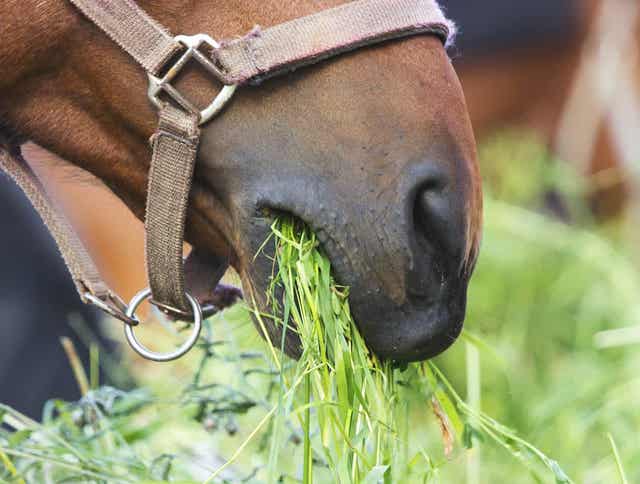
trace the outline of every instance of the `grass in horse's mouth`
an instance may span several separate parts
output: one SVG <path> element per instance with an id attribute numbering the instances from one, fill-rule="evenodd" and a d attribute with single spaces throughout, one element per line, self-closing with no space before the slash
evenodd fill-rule
<path id="1" fill-rule="evenodd" d="M 268 295 L 274 314 L 270 316 L 283 327 L 291 326 L 299 335 L 302 345 L 302 355 L 295 365 L 286 366 L 273 346 L 271 351 L 280 372 L 278 404 L 274 411 L 269 463 L 277 463 L 282 447 L 281 437 L 286 434 L 285 426 L 294 422 L 301 426 L 304 446 L 303 483 L 311 483 L 318 468 L 328 468 L 335 482 L 408 482 L 420 452 L 414 455 L 411 442 L 424 431 L 410 427 L 410 415 L 416 404 L 424 412 L 430 403 L 441 430 L 446 456 L 451 453 L 457 435 L 466 446 L 471 446 L 472 435 L 480 435 L 501 445 L 520 460 L 540 462 L 554 474 L 558 482 L 570 482 L 557 463 L 492 419 L 472 409 L 456 392 L 433 362 L 411 364 L 402 368 L 395 368 L 391 362 L 382 362 L 368 350 L 350 313 L 347 288 L 338 286 L 332 278 L 330 260 L 323 253 L 315 234 L 305 225 L 290 215 L 279 215 L 272 224 L 272 235 L 275 239 L 275 254 L 272 279 Z M 265 332 L 263 315 L 256 312 L 256 317 Z M 427 467 L 435 471 L 434 463 L 425 455 Z M 285 348 L 283 336 L 280 349 Z"/>
<path id="2" fill-rule="evenodd" d="M 259 321 L 269 317 L 284 325 L 291 322 L 300 336 L 304 352 L 298 362 L 289 359 L 271 345 L 265 353 L 260 345 L 240 348 L 232 335 L 222 330 L 236 313 L 238 327 L 257 338 L 247 318 L 247 311 L 239 306 L 209 320 L 199 346 L 201 350 L 186 372 L 194 378 L 183 390 L 179 400 L 179 388 L 170 389 L 171 401 L 156 400 L 152 393 L 141 390 L 127 392 L 107 387 L 97 388 L 97 350 L 90 378 L 78 378 L 85 395 L 79 402 L 50 401 L 45 408 L 41 424 L 0 403 L 0 482 L 94 481 L 99 482 L 168 482 L 176 449 L 166 442 L 173 429 L 164 417 L 178 413 L 192 425 L 195 421 L 212 430 L 222 424 L 230 437 L 238 431 L 234 419 L 251 418 L 253 426 L 243 429 L 249 436 L 214 448 L 229 459 L 210 473 L 204 482 L 257 482 L 282 482 L 362 484 L 376 483 L 437 482 L 438 469 L 446 463 L 432 459 L 427 449 L 434 435 L 440 434 L 446 458 L 459 460 L 462 448 L 492 441 L 522 462 L 543 482 L 545 467 L 559 483 L 571 482 L 557 463 L 504 426 L 469 406 L 458 394 L 433 362 L 411 364 L 398 369 L 369 353 L 350 314 L 347 289 L 336 285 L 331 275 L 331 266 L 311 229 L 290 216 L 277 216 L 271 228 L 276 247 L 270 293 L 275 315 L 255 314 Z M 152 461 L 132 448 L 145 448 L 155 433 L 161 434 L 163 454 Z M 203 381 L 206 366 L 212 367 L 213 381 Z M 85 373 L 78 360 L 73 364 L 76 376 Z M 158 371 L 159 365 L 147 365 L 142 372 Z M 194 443 L 182 440 L 179 445 L 195 450 Z M 253 473 L 238 463 L 255 466 Z M 435 419 L 424 418 L 432 412 Z"/>

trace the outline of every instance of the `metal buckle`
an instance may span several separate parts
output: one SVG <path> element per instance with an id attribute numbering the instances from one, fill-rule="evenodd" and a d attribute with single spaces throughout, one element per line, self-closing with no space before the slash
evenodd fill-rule
<path id="1" fill-rule="evenodd" d="M 95 296 L 89 292 L 84 293 L 84 299 L 103 311 L 115 318 L 123 322 L 128 326 L 135 326 L 139 324 L 138 319 L 129 317 L 126 313 L 127 307 L 117 296 L 110 294 L 107 297 L 108 300 L 104 300 Z"/>
<path id="2" fill-rule="evenodd" d="M 163 91 L 174 101 L 186 110 L 199 115 L 199 124 L 202 125 L 218 114 L 232 97 L 237 87 L 236 85 L 225 85 L 211 103 L 201 111 L 172 86 L 171 82 L 188 62 L 193 58 L 199 62 L 204 68 L 218 79 L 222 77 L 221 70 L 198 49 L 204 43 L 214 50 L 221 46 L 207 34 L 199 34 L 191 36 L 181 35 L 175 37 L 176 41 L 188 48 L 175 63 L 167 71 L 165 75 L 161 78 L 148 73 L 149 81 L 148 96 L 151 102 L 158 108 L 162 108 L 162 101 L 159 97 Z"/>
<path id="3" fill-rule="evenodd" d="M 147 359 L 159 362 L 171 361 L 181 357 L 189 351 L 196 343 L 199 337 L 202 327 L 202 313 L 200 305 L 197 300 L 187 293 L 185 295 L 191 306 L 193 319 L 193 328 L 189 337 L 182 345 L 172 352 L 164 353 L 158 353 L 150 350 L 137 340 L 133 327 L 129 325 L 125 325 L 125 335 L 128 342 L 133 349 L 141 356 Z M 126 315 L 130 318 L 136 319 L 135 312 L 138 306 L 151 295 L 151 289 L 145 288 L 132 298 L 126 311 Z"/>

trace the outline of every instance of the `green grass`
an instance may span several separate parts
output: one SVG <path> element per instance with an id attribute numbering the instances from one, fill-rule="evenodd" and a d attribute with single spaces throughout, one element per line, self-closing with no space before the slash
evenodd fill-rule
<path id="1" fill-rule="evenodd" d="M 401 370 L 379 360 L 368 351 L 349 312 L 348 290 L 337 286 L 332 278 L 329 261 L 321 252 L 313 232 L 291 218 L 278 218 L 273 226 L 276 258 L 270 294 L 274 315 L 255 314 L 259 321 L 268 316 L 283 325 L 290 323 L 303 341 L 303 356 L 294 363 L 273 348 L 264 348 L 262 354 L 244 352 L 233 347 L 225 357 L 218 348 L 229 343 L 206 337 L 201 345 L 204 351 L 192 381 L 182 392 L 182 399 L 173 403 L 175 409 L 211 428 L 223 422 L 230 436 L 232 422 L 255 408 L 262 407 L 246 437 L 235 444 L 203 482 L 239 481 L 238 468 L 245 468 L 247 462 L 259 462 L 248 478 L 274 483 L 287 478 L 309 484 L 313 482 L 372 483 L 429 482 L 449 461 L 483 440 L 490 441 L 524 464 L 522 469 L 544 478 L 544 467 L 560 482 L 571 482 L 559 465 L 511 430 L 464 402 L 434 363 L 413 364 Z M 174 457 L 162 454 L 154 459 L 145 458 L 130 447 L 138 441 L 142 448 L 149 433 L 165 433 L 162 417 L 147 421 L 143 416 L 163 403 L 147 395 L 129 394 L 105 387 L 90 391 L 88 380 L 67 341 L 64 342 L 76 376 L 85 397 L 78 403 L 52 402 L 42 425 L 6 408 L 5 422 L 12 429 L 2 434 L 2 455 L 7 477 L 14 480 L 87 479 L 109 482 L 161 481 L 169 477 Z M 226 384 L 219 378 L 205 384 L 202 380 L 206 367 L 220 361 L 238 364 L 244 378 L 233 378 Z M 261 361 L 267 367 L 244 366 L 243 359 Z M 141 424 L 127 436 L 125 429 L 140 418 Z M 254 373 L 262 376 L 255 385 L 247 376 Z M 470 346 L 477 345 L 478 339 L 466 338 Z M 427 448 L 436 441 L 440 447 L 437 451 Z M 423 414 L 416 426 L 413 416 Z M 244 309 L 245 319 L 251 310 Z"/>
<path id="2" fill-rule="evenodd" d="M 428 426 L 440 427 L 445 455 L 450 457 L 455 448 L 472 447 L 474 435 L 490 440 L 527 466 L 533 472 L 542 474 L 535 466 L 540 462 L 561 482 L 570 482 L 558 464 L 512 431 L 466 403 L 456 392 L 435 364 L 412 364 L 400 371 L 369 353 L 350 314 L 347 290 L 333 283 L 329 261 L 319 249 L 319 245 L 312 231 L 290 218 L 278 218 L 271 228 L 276 238 L 273 282 L 270 294 L 281 325 L 292 323 L 303 344 L 303 354 L 291 372 L 281 372 L 281 394 L 290 394 L 294 397 L 288 405 L 280 405 L 278 410 L 285 420 L 304 410 L 303 435 L 305 450 L 303 483 L 309 483 L 324 470 L 327 475 L 316 479 L 320 482 L 356 483 L 361 482 L 408 482 L 421 479 L 438 468 L 441 452 L 430 455 L 426 450 L 426 442 L 412 441 L 410 432 L 426 435 Z M 428 409 L 430 401 L 435 418 L 422 421 L 422 428 L 410 424 L 410 414 Z M 295 383 L 305 380 L 303 398 L 296 399 Z M 283 301 L 279 300 L 277 287 L 283 289 Z M 279 439 L 273 439 L 272 449 L 278 448 Z"/>
<path id="3" fill-rule="evenodd" d="M 557 166 L 540 145 L 526 134 L 510 132 L 482 145 L 483 168 L 499 166 L 486 173 L 485 233 L 480 259 L 470 288 L 468 316 L 461 340 L 435 361 L 399 370 L 369 355 L 348 313 L 348 289 L 337 287 L 312 233 L 292 220 L 280 219 L 274 226 L 275 251 L 273 292 L 280 306 L 276 315 L 259 315 L 294 322 L 305 344 L 303 357 L 295 363 L 264 342 L 249 320 L 250 309 L 239 305 L 207 321 L 198 349 L 181 361 L 165 365 L 147 364 L 127 353 L 129 373 L 145 389 L 128 392 L 97 386 L 95 347 L 88 378 L 79 379 L 92 388 L 79 402 L 48 402 L 39 424 L 8 408 L 0 409 L 0 482 L 419 482 L 516 483 L 563 482 L 639 483 L 640 359 L 637 346 L 640 323 L 640 277 L 627 242 L 638 230 L 623 221 L 605 228 L 594 225 L 580 197 L 586 188 L 569 182 L 576 178 Z M 544 199 L 550 189 L 562 194 L 570 224 L 549 217 Z M 141 339 L 157 338 L 158 329 L 142 327 Z"/>

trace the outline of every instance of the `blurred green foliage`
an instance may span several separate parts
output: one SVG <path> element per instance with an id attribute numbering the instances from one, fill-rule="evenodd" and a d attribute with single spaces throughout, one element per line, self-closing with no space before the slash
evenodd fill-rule
<path id="1" fill-rule="evenodd" d="M 493 351 L 481 351 L 482 409 L 519 432 L 556 459 L 576 482 L 620 482 L 607 434 L 611 433 L 617 443 L 630 482 L 640 482 L 640 351 L 640 276 L 619 230 L 596 226 L 584 204 L 585 186 L 580 184 L 568 165 L 552 158 L 544 147 L 527 134 L 510 131 L 487 141 L 480 150 L 485 191 L 485 229 L 479 261 L 469 291 L 467 330 L 482 337 Z M 532 482 L 500 454 L 482 448 L 481 482 L 516 482 Z M 454 380 L 458 388 L 465 388 L 465 358 L 463 345 L 457 345 L 438 360 L 448 376 Z M 596 344 L 605 331 L 627 327 L 628 340 L 603 348 Z M 555 205 L 548 206 L 549 194 L 553 192 Z M 565 208 L 558 214 L 557 203 Z"/>

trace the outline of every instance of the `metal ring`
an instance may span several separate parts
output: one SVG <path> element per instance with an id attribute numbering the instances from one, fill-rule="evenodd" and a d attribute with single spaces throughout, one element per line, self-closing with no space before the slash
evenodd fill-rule
<path id="1" fill-rule="evenodd" d="M 192 332 L 188 339 L 179 347 L 175 351 L 167 353 L 158 353 L 150 350 L 137 340 L 133 327 L 129 325 L 125 325 L 125 335 L 128 342 L 135 352 L 143 357 L 150 360 L 160 362 L 172 361 L 184 355 L 194 346 L 198 339 L 202 328 L 202 313 L 200 305 L 197 300 L 187 293 L 186 297 L 190 304 L 193 311 L 193 327 Z M 134 296 L 130 302 L 125 315 L 131 318 L 135 318 L 135 312 L 138 306 L 151 295 L 151 290 L 146 288 Z"/>

